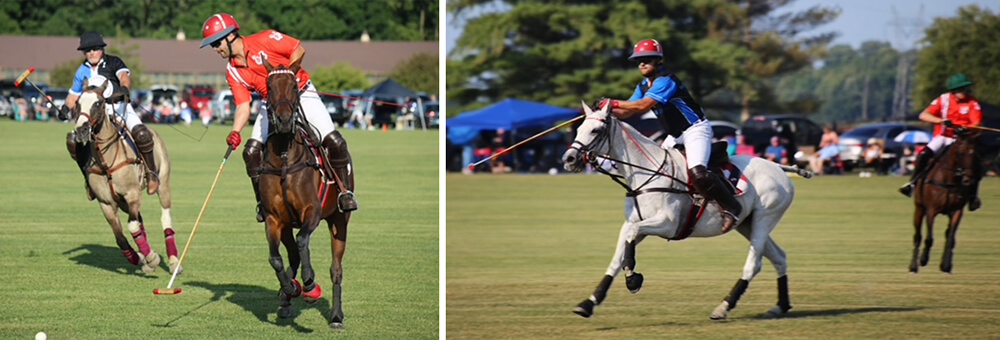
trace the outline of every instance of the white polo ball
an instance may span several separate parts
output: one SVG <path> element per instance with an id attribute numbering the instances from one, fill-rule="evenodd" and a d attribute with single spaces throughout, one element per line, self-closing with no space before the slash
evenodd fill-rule
<path id="1" fill-rule="evenodd" d="M 47 338 L 47 336 L 45 332 L 38 332 L 35 336 L 35 340 L 46 340 Z"/>

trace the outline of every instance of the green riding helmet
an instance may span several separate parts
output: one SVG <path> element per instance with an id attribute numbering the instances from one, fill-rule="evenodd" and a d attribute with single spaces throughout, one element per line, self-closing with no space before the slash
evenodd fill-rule
<path id="1" fill-rule="evenodd" d="M 956 73 L 948 78 L 946 84 L 948 91 L 952 91 L 964 87 L 969 86 L 973 84 L 964 73 Z"/>

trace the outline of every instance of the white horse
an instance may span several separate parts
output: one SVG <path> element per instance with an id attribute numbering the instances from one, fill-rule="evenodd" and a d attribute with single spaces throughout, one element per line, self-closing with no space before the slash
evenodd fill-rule
<path id="1" fill-rule="evenodd" d="M 636 294 L 642 285 L 642 275 L 635 272 L 635 247 L 647 234 L 675 240 L 689 236 L 698 237 L 721 236 L 722 217 L 716 204 L 708 205 L 692 228 L 685 223 L 695 211 L 689 208 L 696 202 L 688 180 L 684 156 L 676 149 L 665 150 L 630 126 L 609 115 L 607 107 L 595 112 L 584 104 L 586 118 L 578 129 L 573 145 L 562 157 L 567 171 L 579 172 L 586 160 L 596 164 L 598 157 L 615 161 L 620 173 L 616 180 L 628 190 L 625 202 L 625 221 L 621 228 L 615 253 L 602 280 L 591 296 L 576 307 L 573 312 L 584 317 L 591 317 L 594 307 L 603 301 L 614 277 L 621 271 L 625 271 L 627 289 Z M 745 182 L 737 198 L 744 208 L 737 221 L 736 230 L 750 241 L 749 252 L 740 278 L 729 294 L 711 313 L 710 319 L 726 319 L 729 310 L 733 309 L 755 275 L 761 270 L 761 256 L 768 258 L 777 271 L 779 296 L 777 305 L 766 312 L 767 317 L 783 316 L 791 307 L 788 295 L 786 254 L 769 235 L 776 226 L 793 201 L 794 187 L 785 172 L 797 172 L 805 177 L 811 176 L 810 172 L 777 164 L 758 157 L 734 156 L 730 162 L 744 174 Z"/>

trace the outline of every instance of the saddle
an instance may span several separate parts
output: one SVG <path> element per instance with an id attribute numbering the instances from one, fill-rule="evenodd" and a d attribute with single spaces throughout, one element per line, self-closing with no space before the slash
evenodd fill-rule
<path id="1" fill-rule="evenodd" d="M 741 184 L 740 181 L 746 181 L 740 169 L 731 163 L 727 151 L 728 143 L 725 141 L 718 141 L 711 144 L 710 157 L 708 163 L 708 170 L 719 176 L 728 184 L 726 187 L 732 194 L 737 195 L 742 194 Z M 683 144 L 677 144 L 673 147 L 678 150 L 686 159 L 686 151 Z"/>

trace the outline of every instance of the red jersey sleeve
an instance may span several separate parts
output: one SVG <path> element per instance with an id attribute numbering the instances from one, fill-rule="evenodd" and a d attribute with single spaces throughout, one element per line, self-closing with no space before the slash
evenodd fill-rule
<path id="1" fill-rule="evenodd" d="M 238 105 L 249 102 L 251 99 L 251 93 L 249 89 L 243 84 L 235 79 L 231 73 L 229 73 L 226 78 L 232 92 L 233 96 L 234 103 Z M 235 70 L 230 70 L 231 72 L 235 72 Z"/>
<path id="2" fill-rule="evenodd" d="M 971 125 L 976 125 L 980 123 L 982 119 L 982 113 L 980 105 L 978 100 L 974 100 L 970 106 L 969 119 Z"/>
<path id="3" fill-rule="evenodd" d="M 925 110 L 929 112 L 937 117 L 945 119 L 947 117 L 944 115 L 942 115 L 941 110 L 942 109 L 941 96 L 936 97 L 931 103 Z"/>

